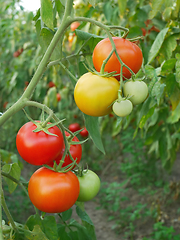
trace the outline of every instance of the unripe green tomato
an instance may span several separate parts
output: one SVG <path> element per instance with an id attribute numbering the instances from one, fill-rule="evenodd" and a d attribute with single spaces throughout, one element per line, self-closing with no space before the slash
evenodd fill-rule
<path id="1" fill-rule="evenodd" d="M 148 88 L 146 83 L 142 81 L 135 81 L 129 80 L 131 81 L 126 82 L 123 87 L 123 90 L 125 97 L 129 97 L 130 101 L 135 105 L 142 103 L 147 97 L 148 95 Z"/>
<path id="2" fill-rule="evenodd" d="M 80 184 L 80 192 L 77 201 L 84 202 L 92 200 L 97 194 L 99 192 L 100 188 L 100 180 L 97 174 L 90 170 L 84 170 L 82 176 L 77 176 Z"/>
<path id="3" fill-rule="evenodd" d="M 131 101 L 127 99 L 125 100 L 117 101 L 114 103 L 112 108 L 114 113 L 118 116 L 123 117 L 127 116 L 128 115 L 132 112 L 133 106 Z"/>

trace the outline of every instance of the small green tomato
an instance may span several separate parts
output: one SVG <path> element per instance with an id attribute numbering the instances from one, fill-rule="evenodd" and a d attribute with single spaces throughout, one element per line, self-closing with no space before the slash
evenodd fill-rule
<path id="1" fill-rule="evenodd" d="M 130 101 L 135 105 L 142 103 L 147 98 L 148 94 L 148 88 L 146 83 L 142 81 L 135 81 L 129 80 L 131 81 L 128 81 L 124 84 L 123 89 L 124 95 L 125 97 L 129 97 Z"/>
<path id="2" fill-rule="evenodd" d="M 127 99 L 123 100 L 120 101 L 118 99 L 116 102 L 115 101 L 112 107 L 113 111 L 117 116 L 124 117 L 128 115 L 132 112 L 133 106 L 131 101 Z"/>

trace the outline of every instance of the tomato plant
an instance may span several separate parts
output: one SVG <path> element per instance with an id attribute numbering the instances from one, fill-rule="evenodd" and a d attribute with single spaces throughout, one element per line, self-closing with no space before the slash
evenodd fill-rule
<path id="1" fill-rule="evenodd" d="M 82 156 L 82 148 L 81 144 L 77 144 L 73 145 L 69 144 L 69 149 L 70 153 L 74 160 L 76 160 L 77 165 L 80 161 Z M 60 153 L 55 159 L 55 160 L 57 164 L 58 166 L 62 157 L 65 150 L 65 145 L 63 145 L 62 151 Z M 69 155 L 68 154 L 65 156 L 64 163 L 63 162 L 62 167 L 64 167 L 72 163 L 72 160 L 71 160 Z M 72 141 L 75 142 L 79 142 L 79 140 L 76 136 L 74 137 L 73 137 Z M 49 166 L 53 167 L 54 162 L 52 162 L 48 164 Z M 67 137 L 71 135 L 67 132 L 65 132 L 65 134 Z M 76 165 L 73 167 L 74 168 Z"/>
<path id="2" fill-rule="evenodd" d="M 60 213 L 65 211 L 72 207 L 75 203 L 79 195 L 80 188 L 78 179 L 74 173 L 70 171 L 64 173 L 60 172 L 56 172 L 47 168 L 43 167 L 34 172 L 29 181 L 28 189 L 29 197 L 34 206 L 41 211 L 49 213 Z"/>
<path id="3" fill-rule="evenodd" d="M 127 116 L 128 115 L 132 112 L 133 106 L 130 100 L 126 99 L 124 100 L 118 100 L 115 102 L 114 103 L 112 108 L 114 113 L 118 116 L 123 117 Z"/>
<path id="4" fill-rule="evenodd" d="M 17 149 L 20 155 L 24 160 L 33 165 L 41 165 L 46 164 L 54 160 L 62 150 L 63 146 L 63 142 L 64 142 L 62 133 L 58 127 L 56 126 L 51 127 L 47 130 L 51 133 L 56 135 L 57 136 L 47 134 L 47 133 L 41 130 L 42 131 L 37 132 L 33 132 L 37 127 L 34 123 L 30 122 L 28 122 L 22 126 L 19 130 L 16 137 L 16 143 Z M 48 122 L 47 126 L 50 124 Z"/>
<path id="5" fill-rule="evenodd" d="M 102 77 L 98 75 L 96 75 L 90 72 L 88 72 L 81 76 L 77 83 L 76 84 L 74 91 L 74 98 L 77 105 L 80 110 L 84 113 L 91 116 L 101 116 L 106 115 L 111 112 L 111 105 L 113 101 L 117 99 L 118 95 L 119 86 L 120 86 L 119 82 L 113 77 Z"/>
<path id="6" fill-rule="evenodd" d="M 80 124 L 78 123 L 73 123 L 68 126 L 68 127 L 71 132 L 75 132 L 81 129 Z"/>
<path id="7" fill-rule="evenodd" d="M 80 133 L 81 136 L 83 137 L 87 137 L 89 134 L 85 126 L 84 128 Z"/>
<path id="8" fill-rule="evenodd" d="M 134 81 L 130 80 L 125 83 L 123 87 L 123 91 L 125 96 L 130 98 L 130 101 L 135 105 L 142 103 L 147 97 L 148 95 L 148 89 L 147 84 L 143 81 Z"/>
<path id="9" fill-rule="evenodd" d="M 143 58 L 142 52 L 140 48 L 134 43 L 129 41 L 129 40 L 118 37 L 114 37 L 112 38 L 116 47 L 117 52 L 119 56 L 123 62 L 125 64 L 136 74 L 140 69 L 142 64 Z M 109 38 L 104 38 L 106 39 L 101 40 L 96 46 L 93 52 L 93 62 L 95 69 L 99 72 L 100 72 L 103 62 L 109 55 L 112 49 L 112 46 L 110 41 Z M 116 71 L 116 74 L 120 74 L 120 71 L 121 65 L 115 53 L 114 52 L 106 64 L 104 70 L 106 72 L 111 72 Z M 123 67 L 123 77 L 129 79 L 131 76 L 131 72 L 125 67 Z M 115 78 L 120 79 L 119 75 Z"/>
<path id="10" fill-rule="evenodd" d="M 81 176 L 77 176 L 80 184 L 80 192 L 77 200 L 81 202 L 84 202 L 92 200 L 97 194 L 99 192 L 100 188 L 100 180 L 96 173 L 90 170 L 84 170 Z"/>

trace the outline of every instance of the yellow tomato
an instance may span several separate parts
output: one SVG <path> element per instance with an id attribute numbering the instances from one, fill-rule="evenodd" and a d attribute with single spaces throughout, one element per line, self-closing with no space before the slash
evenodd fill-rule
<path id="1" fill-rule="evenodd" d="M 81 76 L 79 80 L 77 82 L 74 91 L 74 97 L 76 104 L 81 111 L 86 114 L 92 116 L 103 116 L 108 114 L 111 112 L 112 108 L 111 104 L 118 98 L 118 92 L 120 85 L 120 83 L 113 77 L 104 77 L 88 72 Z"/>

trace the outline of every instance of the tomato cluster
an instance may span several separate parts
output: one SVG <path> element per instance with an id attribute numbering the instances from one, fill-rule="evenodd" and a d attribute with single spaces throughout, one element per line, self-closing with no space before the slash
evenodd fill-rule
<path id="1" fill-rule="evenodd" d="M 48 123 L 44 126 L 39 120 L 34 122 L 29 122 L 23 125 L 19 130 L 17 134 L 16 141 L 17 149 L 20 155 L 24 160 L 33 165 L 41 165 L 41 167 L 33 173 L 29 181 L 28 188 L 29 197 L 34 206 L 41 211 L 48 213 L 60 213 L 66 211 L 74 205 L 76 201 L 88 201 L 95 197 L 100 188 L 100 181 L 98 176 L 93 172 L 89 170 L 83 171 L 79 168 L 75 172 L 71 171 L 76 165 L 72 165 L 74 159 L 77 165 L 80 161 L 82 156 L 82 148 L 81 144 L 76 136 L 71 136 L 71 134 L 65 131 L 65 135 L 67 140 L 65 144 L 61 130 L 55 124 Z M 79 129 L 81 125 L 75 124 L 72 132 L 77 130 L 77 126 Z M 56 170 L 59 164 L 63 165 L 59 171 Z M 67 153 L 64 157 L 64 153 L 68 149 Z M 61 163 L 62 158 L 65 161 Z M 42 166 L 46 164 L 49 167 Z"/>
<path id="2" fill-rule="evenodd" d="M 117 116 L 124 117 L 130 114 L 133 110 L 133 106 L 142 103 L 148 97 L 148 88 L 145 82 L 141 81 L 136 81 L 129 79 L 140 70 L 143 60 L 142 52 L 138 45 L 126 39 L 118 37 L 112 37 L 116 51 L 112 53 L 112 44 L 109 38 L 105 38 L 98 43 L 94 49 L 92 57 L 94 66 L 97 71 L 96 73 L 88 72 L 81 76 L 75 85 L 74 94 L 74 98 L 77 106 L 82 112 L 88 115 L 98 117 L 110 114 L 112 110 Z"/>

